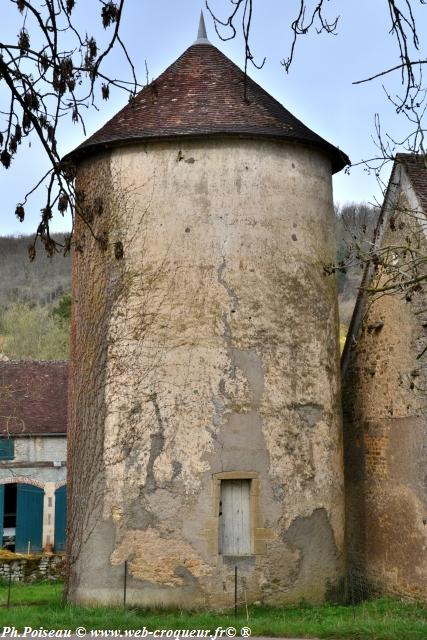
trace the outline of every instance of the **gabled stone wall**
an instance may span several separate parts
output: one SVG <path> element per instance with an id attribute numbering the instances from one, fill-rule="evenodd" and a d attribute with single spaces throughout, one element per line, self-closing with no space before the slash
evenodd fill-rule
<path id="1" fill-rule="evenodd" d="M 414 291 L 388 295 L 377 295 L 367 301 L 361 326 L 351 350 L 343 383 L 344 433 L 346 496 L 346 533 L 349 568 L 363 575 L 367 583 L 381 593 L 402 595 L 427 599 L 427 384 L 425 373 L 425 355 L 419 358 L 427 344 L 427 297 L 422 286 Z M 413 204 L 408 194 L 406 177 L 403 173 L 397 181 L 399 186 L 394 203 L 384 221 L 383 247 L 402 246 L 411 235 L 414 250 L 427 253 L 427 244 L 423 231 L 414 215 Z M 378 288 L 387 285 L 390 275 L 377 270 L 381 276 L 377 283 Z"/>

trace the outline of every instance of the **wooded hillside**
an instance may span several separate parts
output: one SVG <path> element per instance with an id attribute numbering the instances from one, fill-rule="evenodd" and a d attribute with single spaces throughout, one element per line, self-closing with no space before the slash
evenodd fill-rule
<path id="1" fill-rule="evenodd" d="M 11 359 L 30 359 L 53 360 L 68 358 L 69 311 L 70 305 L 70 256 L 65 257 L 59 254 L 49 258 L 42 249 L 38 252 L 35 260 L 31 263 L 28 257 L 28 247 L 31 241 L 30 235 L 20 237 L 0 237 L 0 353 Z"/>
<path id="2" fill-rule="evenodd" d="M 60 253 L 51 258 L 48 257 L 41 247 L 32 263 L 28 258 L 28 247 L 31 241 L 32 236 L 12 237 L 0 237 L 0 307 L 4 308 L 14 303 L 27 303 L 33 305 L 48 305 L 53 303 L 70 290 L 70 256 L 63 257 Z M 59 240 L 61 236 L 53 236 Z"/>

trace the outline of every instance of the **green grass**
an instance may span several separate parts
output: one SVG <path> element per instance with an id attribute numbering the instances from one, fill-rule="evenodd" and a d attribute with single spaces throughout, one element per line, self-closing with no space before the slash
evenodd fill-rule
<path id="1" fill-rule="evenodd" d="M 62 584 L 39 583 L 35 585 L 13 584 L 11 594 L 12 608 L 4 608 L 7 598 L 7 586 L 0 584 L 0 626 L 14 626 L 22 630 L 24 626 L 41 627 L 48 629 L 72 629 L 81 626 L 91 629 L 139 629 L 145 626 L 148 630 L 159 629 L 215 629 L 219 626 L 250 627 L 253 635 L 307 637 L 364 640 L 427 640 L 427 607 L 421 604 L 405 603 L 395 600 L 380 599 L 359 605 L 354 610 L 350 607 L 326 605 L 315 607 L 305 605 L 297 607 L 273 608 L 250 606 L 248 622 L 245 611 L 240 611 L 236 619 L 232 612 L 221 613 L 191 613 L 175 611 L 145 611 L 137 608 L 101 607 L 86 608 L 68 605 L 62 601 Z"/>
<path id="2" fill-rule="evenodd" d="M 39 582 L 31 584 L 11 583 L 11 605 L 35 603 L 40 604 L 57 604 L 62 601 L 63 587 L 63 582 L 56 583 L 52 582 Z M 7 602 L 8 590 L 7 582 L 0 582 L 0 607 L 4 606 Z"/>

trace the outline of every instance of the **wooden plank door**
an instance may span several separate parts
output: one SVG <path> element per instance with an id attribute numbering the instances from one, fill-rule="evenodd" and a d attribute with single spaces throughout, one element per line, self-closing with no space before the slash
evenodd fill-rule
<path id="1" fill-rule="evenodd" d="M 66 523 L 67 501 L 67 489 L 65 485 L 55 491 L 55 522 L 54 545 L 55 551 L 64 551 L 66 544 Z"/>
<path id="2" fill-rule="evenodd" d="M 26 484 L 17 484 L 17 503 L 16 526 L 16 551 L 21 552 L 27 552 L 30 545 L 30 552 L 40 552 L 42 548 L 43 514 L 44 491 L 37 487 Z"/>
<path id="3" fill-rule="evenodd" d="M 220 548 L 220 554 L 232 556 L 247 555 L 251 554 L 250 499 L 250 480 L 222 480 L 221 485 Z"/>

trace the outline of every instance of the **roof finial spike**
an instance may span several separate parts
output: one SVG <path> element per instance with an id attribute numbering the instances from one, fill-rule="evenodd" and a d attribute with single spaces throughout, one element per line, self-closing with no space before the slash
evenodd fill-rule
<path id="1" fill-rule="evenodd" d="M 197 40 L 193 43 L 196 44 L 209 44 L 209 39 L 208 41 L 206 28 L 203 11 L 202 9 L 200 16 L 199 26 L 198 31 Z"/>

